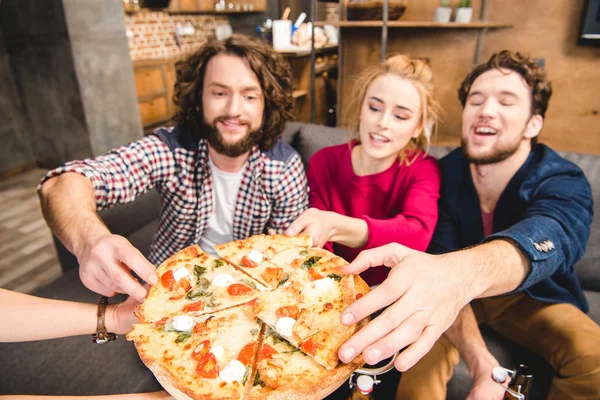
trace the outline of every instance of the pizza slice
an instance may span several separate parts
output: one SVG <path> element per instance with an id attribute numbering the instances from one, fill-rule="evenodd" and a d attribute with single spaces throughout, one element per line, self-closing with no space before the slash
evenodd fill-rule
<path id="1" fill-rule="evenodd" d="M 343 310 L 355 300 L 354 276 L 349 275 L 337 278 L 328 277 L 304 284 L 297 281 L 288 281 L 279 288 L 273 291 L 258 294 L 257 299 L 250 302 L 252 313 L 276 331 L 292 344 L 314 359 L 319 364 L 330 370 L 336 367 L 339 361 L 337 353 L 339 348 L 351 335 L 357 331 L 357 325 L 345 326 L 340 323 L 340 316 Z"/>
<path id="2" fill-rule="evenodd" d="M 154 322 L 166 317 L 179 314 L 201 315 L 245 303 L 254 298 L 257 293 L 266 289 L 263 285 L 237 270 L 227 263 L 203 252 L 198 246 L 194 245 L 182 250 L 169 258 L 158 267 L 157 272 L 159 279 L 157 284 L 150 286 L 146 299 L 138 308 L 136 312 L 140 322 Z"/>
<path id="3" fill-rule="evenodd" d="M 360 357 L 349 364 L 341 364 L 333 370 L 329 371 L 318 364 L 311 358 L 277 334 L 273 329 L 267 328 L 258 352 L 257 363 L 255 374 L 251 378 L 253 386 L 247 387 L 248 391 L 245 398 L 249 400 L 291 399 L 302 398 L 324 398 L 345 382 L 354 370 L 362 365 L 363 361 Z"/>
<path id="4" fill-rule="evenodd" d="M 248 311 L 246 307 L 237 307 L 211 314 L 197 317 L 181 315 L 165 318 L 154 323 L 136 324 L 131 332 L 127 335 L 127 339 L 134 342 L 141 359 L 155 375 L 160 383 L 195 399 L 242 399 L 246 386 L 251 387 L 250 377 L 253 373 L 253 367 L 255 363 L 255 350 L 261 336 L 261 325 Z"/>
<path id="5" fill-rule="evenodd" d="M 284 283 L 296 274 L 299 260 L 304 260 L 312 243 L 312 238 L 307 234 L 302 234 L 292 237 L 280 234 L 278 235 L 257 235 L 241 240 L 230 242 L 215 246 L 216 251 L 218 255 L 267 287 L 276 288 Z"/>

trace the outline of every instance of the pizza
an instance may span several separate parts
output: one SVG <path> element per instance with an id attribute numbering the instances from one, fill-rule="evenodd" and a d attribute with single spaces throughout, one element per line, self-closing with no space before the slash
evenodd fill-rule
<path id="1" fill-rule="evenodd" d="M 213 257 L 202 251 L 199 246 L 195 245 L 187 248 L 172 256 L 159 266 L 157 270 L 159 282 L 149 288 L 147 297 L 137 311 L 138 318 L 142 321 L 154 322 L 173 315 L 184 313 L 200 315 L 217 311 L 245 303 L 254 298 L 257 293 L 266 289 L 263 285 L 224 261 Z"/>
<path id="2" fill-rule="evenodd" d="M 365 324 L 366 320 L 351 326 L 344 326 L 339 322 L 341 312 L 356 299 L 368 292 L 370 287 L 359 277 L 341 274 L 341 268 L 348 263 L 323 249 L 312 248 L 310 236 L 259 235 L 215 246 L 220 259 L 208 255 L 197 246 L 188 247 L 173 255 L 157 268 L 159 281 L 150 287 L 145 300 L 136 311 L 139 321 L 127 336 L 135 345 L 141 359 L 165 388 L 177 399 L 322 399 L 346 381 L 353 371 L 363 364 L 361 356 L 349 364 L 340 363 L 337 354 L 340 345 Z"/>

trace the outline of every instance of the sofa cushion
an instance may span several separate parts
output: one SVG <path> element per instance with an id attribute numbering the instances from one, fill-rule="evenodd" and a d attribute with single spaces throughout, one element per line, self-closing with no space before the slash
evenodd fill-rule
<path id="1" fill-rule="evenodd" d="M 600 291 L 600 206 L 600 157 L 594 155 L 560 152 L 563 157 L 575 163 L 582 169 L 591 185 L 594 205 L 593 209 L 594 213 L 590 234 L 585 255 L 575 266 L 577 272 L 581 280 L 582 285 L 584 289 Z"/>
<path id="2" fill-rule="evenodd" d="M 288 123 L 283 135 L 284 140 L 287 140 L 300 154 L 305 167 L 308 165 L 308 161 L 316 151 L 324 147 L 347 143 L 350 138 L 350 132 L 344 129 L 327 127 L 321 125 L 296 123 Z"/>

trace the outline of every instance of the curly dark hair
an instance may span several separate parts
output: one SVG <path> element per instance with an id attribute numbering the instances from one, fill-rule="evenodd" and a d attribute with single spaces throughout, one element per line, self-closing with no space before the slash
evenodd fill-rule
<path id="1" fill-rule="evenodd" d="M 494 69 L 508 69 L 517 72 L 524 78 L 531 90 L 531 115 L 539 115 L 543 118 L 548 107 L 549 100 L 552 94 L 552 87 L 551 83 L 547 78 L 545 71 L 531 58 L 520 53 L 507 50 L 503 50 L 493 55 L 486 63 L 479 65 L 472 70 L 463 81 L 458 90 L 458 96 L 462 106 L 464 107 L 472 85 L 476 78 L 488 71 Z M 538 138 L 536 136 L 531 142 L 536 143 Z"/>
<path id="2" fill-rule="evenodd" d="M 243 35 L 233 35 L 225 40 L 210 40 L 194 54 L 186 60 L 177 62 L 175 66 L 177 79 L 175 86 L 173 100 L 177 108 L 175 120 L 199 139 L 206 136 L 202 98 L 203 85 L 207 64 L 212 57 L 219 54 L 235 55 L 248 60 L 249 64 L 259 81 L 265 98 L 265 105 L 261 130 L 262 134 L 258 144 L 261 150 L 267 150 L 272 149 L 282 132 L 286 122 L 293 118 L 293 105 L 291 71 L 289 64 L 271 47 L 259 39 Z"/>

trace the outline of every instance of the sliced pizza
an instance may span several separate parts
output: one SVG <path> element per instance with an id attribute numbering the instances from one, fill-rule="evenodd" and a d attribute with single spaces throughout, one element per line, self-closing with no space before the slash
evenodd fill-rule
<path id="1" fill-rule="evenodd" d="M 331 371 L 324 368 L 280 336 L 272 328 L 267 328 L 258 352 L 257 363 L 255 375 L 251 377 L 252 384 L 245 398 L 250 400 L 293 399 L 320 399 L 324 398 L 345 382 L 350 374 L 364 363 L 360 357 L 349 364 L 341 364 Z"/>
<path id="2" fill-rule="evenodd" d="M 245 307 L 237 307 L 211 314 L 195 317 L 187 315 L 178 315 L 152 323 L 136 324 L 131 332 L 127 335 L 127 339 L 134 342 L 141 359 L 160 381 L 195 399 L 242 399 L 246 386 L 251 387 L 250 377 L 253 372 L 257 347 L 261 334 L 261 326 Z"/>
<path id="3" fill-rule="evenodd" d="M 276 288 L 291 278 L 297 271 L 296 264 L 305 259 L 312 244 L 312 238 L 307 234 L 302 234 L 292 237 L 282 234 L 277 235 L 257 235 L 245 239 L 214 246 L 218 255 L 266 286 L 272 288 Z"/>
<path id="4" fill-rule="evenodd" d="M 245 303 L 254 298 L 256 294 L 267 289 L 262 285 L 230 265 L 203 252 L 198 246 L 194 245 L 180 251 L 161 264 L 157 270 L 159 282 L 149 288 L 147 296 L 143 304 L 138 307 L 137 314 L 141 322 L 154 322 L 166 317 L 185 313 L 193 315 L 200 315 L 224 309 Z"/>
<path id="5" fill-rule="evenodd" d="M 258 294 L 257 299 L 250 302 L 252 313 L 271 327 L 292 344 L 314 359 L 319 364 L 330 370 L 337 366 L 339 359 L 337 353 L 339 348 L 351 335 L 357 331 L 357 325 L 345 326 L 340 323 L 340 316 L 343 310 L 355 300 L 354 276 L 350 275 L 337 278 L 327 277 L 305 284 L 295 281 L 286 282 L 279 288 L 272 291 Z"/>

